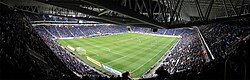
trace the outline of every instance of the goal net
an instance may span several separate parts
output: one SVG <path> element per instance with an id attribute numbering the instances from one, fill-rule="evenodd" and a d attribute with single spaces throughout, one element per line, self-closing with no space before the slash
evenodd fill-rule
<path id="1" fill-rule="evenodd" d="M 86 50 L 80 47 L 77 47 L 76 50 L 77 53 L 81 55 L 86 55 Z"/>

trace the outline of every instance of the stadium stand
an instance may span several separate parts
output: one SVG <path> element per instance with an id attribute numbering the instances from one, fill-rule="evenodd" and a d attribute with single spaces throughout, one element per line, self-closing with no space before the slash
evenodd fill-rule
<path id="1" fill-rule="evenodd" d="M 127 32 L 127 31 L 126 27 L 122 26 L 113 25 L 109 26 L 105 25 L 91 26 L 87 26 L 75 25 L 73 26 L 59 26 L 61 27 L 57 26 L 37 26 L 33 27 L 38 31 L 36 32 L 41 33 L 42 36 L 52 38 L 61 38 L 76 37 L 80 37 L 89 36 L 95 34 L 99 34 L 103 35 L 111 33 L 122 33 Z"/>
<path id="2" fill-rule="evenodd" d="M 203 57 L 201 53 L 201 47 L 198 46 L 202 44 L 201 43 L 191 44 L 194 42 L 199 42 L 199 39 L 196 30 L 195 30 L 191 28 L 185 28 L 181 29 L 172 29 L 168 30 L 162 29 L 158 31 L 160 32 L 154 32 L 153 34 L 173 35 L 183 36 L 183 37 L 171 53 L 164 62 L 162 67 L 165 67 L 165 69 L 169 68 L 169 73 L 171 68 L 172 69 L 174 70 L 171 70 L 171 73 L 182 70 L 187 69 L 192 69 L 189 67 L 195 67 L 200 65 L 198 64 L 204 63 Z M 68 32 L 71 30 L 76 30 L 77 27 L 78 31 L 72 31 L 74 32 L 73 36 L 74 35 L 80 34 L 84 32 L 86 33 L 79 36 L 81 36 L 86 35 L 84 36 L 88 36 L 92 34 L 97 34 L 97 32 L 99 32 L 103 34 L 108 33 L 120 33 L 127 32 L 125 27 L 121 26 L 122 27 L 116 26 L 77 26 L 71 27 L 63 28 L 65 30 L 62 30 Z M 54 29 L 59 27 L 47 26 L 35 26 L 37 27 L 33 27 L 37 30 L 38 33 L 45 32 L 47 33 L 45 34 L 40 34 L 45 38 L 50 37 L 48 38 L 53 38 L 48 34 L 54 32 L 58 32 L 58 34 L 64 34 L 59 31 L 56 31 L 59 29 Z M 134 27 L 134 29 L 131 29 L 135 32 L 146 33 L 146 32 L 150 33 L 149 28 Z M 47 30 L 41 29 L 40 28 L 42 27 L 46 27 Z M 174 68 L 173 65 L 178 65 L 179 66 Z M 180 57 L 182 56 L 184 57 L 179 60 L 178 59 Z M 69 36 L 62 36 L 65 37 L 73 37 L 68 35 Z M 177 59 L 179 62 L 177 63 L 179 64 L 176 64 Z M 190 61 L 188 63 L 186 60 L 186 59 Z M 53 27 L 54 28 L 49 28 L 49 27 Z M 57 50 L 60 51 L 64 51 L 62 50 Z M 55 35 L 57 34 L 53 34 L 51 35 Z M 59 37 L 61 36 L 57 36 L 55 37 Z M 187 48 L 186 50 L 186 46 L 188 46 Z M 185 42 L 188 41 L 190 42 Z"/>
<path id="3" fill-rule="evenodd" d="M 5 13 L 1 12 L 0 20 L 1 24 L 0 31 L 1 42 L 0 51 L 0 62 L 1 68 L 0 75 L 1 79 L 32 79 L 45 80 L 50 79 L 69 80 L 71 79 L 76 80 L 83 79 L 106 80 L 111 79 L 122 80 L 126 78 L 125 80 L 129 80 L 130 73 L 128 72 L 124 73 L 122 78 L 97 70 L 80 60 L 71 52 L 67 50 L 54 40 L 59 38 L 63 38 L 74 37 L 72 38 L 91 37 L 95 34 L 104 35 L 111 33 L 123 33 L 128 32 L 126 26 L 114 25 L 89 25 L 85 26 L 81 25 L 68 26 L 66 25 L 60 26 L 48 25 L 32 26 L 29 24 L 29 20 L 42 20 L 65 21 L 71 20 L 65 18 L 36 15 L 20 12 L 11 11 Z M 198 29 L 194 28 L 161 29 L 156 32 L 152 32 L 150 28 L 132 27 L 133 32 L 180 36 L 183 36 L 172 49 L 162 64 L 154 73 L 150 78 L 141 78 L 147 80 L 153 79 L 160 80 L 205 80 L 209 79 L 218 80 L 224 79 L 224 65 L 228 59 L 230 67 L 228 68 L 230 80 L 243 80 L 244 70 L 247 59 L 247 53 L 249 53 L 248 46 L 249 48 L 249 35 L 250 33 L 249 20 L 239 20 L 227 22 L 210 24 L 208 25 L 198 26 Z M 200 34 L 198 32 L 199 29 L 205 40 L 216 59 L 209 62 L 205 59 L 207 55 L 203 53 L 204 49 L 204 44 L 201 40 Z"/>
<path id="4" fill-rule="evenodd" d="M 211 49 L 212 53 L 217 57 L 215 58 L 221 58 L 225 59 L 231 54 L 228 54 L 226 53 L 230 47 L 234 45 L 237 42 L 241 40 L 245 37 L 250 34 L 250 28 L 248 24 L 249 24 L 249 21 L 243 20 L 239 20 L 241 21 L 235 21 L 220 23 L 215 23 L 210 25 L 202 26 L 200 27 L 201 31 L 203 34 L 206 41 Z"/>
<path id="5" fill-rule="evenodd" d="M 205 66 L 211 65 L 216 66 L 215 64 L 217 64 L 217 66 L 223 66 L 218 63 L 220 62 L 213 61 L 216 63 L 210 62 L 212 63 L 206 63 L 205 56 L 203 53 L 202 42 L 201 44 L 200 38 L 197 31 L 193 28 L 170 29 L 161 29 L 157 32 L 151 32 L 149 28 L 136 27 L 132 27 L 134 32 L 145 33 L 160 34 L 167 35 L 171 35 L 182 36 L 181 40 L 178 43 L 173 49 L 171 52 L 162 64 L 162 66 L 154 73 L 158 75 L 159 76 L 155 78 L 158 79 L 166 79 L 164 78 L 171 79 L 186 79 L 187 77 L 191 79 L 196 79 L 198 78 L 193 75 L 198 75 L 202 72 L 205 72 L 204 67 Z M 71 29 L 74 35 L 83 34 L 78 36 L 88 36 L 92 34 L 97 34 L 97 32 L 99 32 L 103 34 L 108 33 L 119 33 L 126 32 L 127 29 L 125 27 L 111 26 L 96 26 L 92 27 L 82 26 L 76 26 L 72 27 L 62 28 L 65 29 L 60 31 L 70 32 Z M 205 39 L 209 46 L 212 47 L 211 49 L 216 58 L 223 57 L 223 55 L 219 54 L 224 52 L 214 52 L 213 48 L 218 49 L 225 49 L 227 48 L 222 48 L 224 46 L 220 46 L 221 48 L 211 46 L 211 42 L 210 44 L 208 40 L 213 38 L 207 38 L 206 33 L 209 37 L 211 33 L 212 34 L 216 37 L 221 36 L 224 34 L 230 35 L 234 33 L 228 33 L 220 31 L 220 32 L 224 33 L 223 34 L 219 35 L 216 35 L 218 31 L 211 31 L 213 30 L 217 30 L 224 29 L 226 28 L 215 29 L 218 27 L 213 27 L 209 28 L 209 24 L 208 27 L 201 26 L 200 28 L 202 33 L 205 37 Z M 249 34 L 248 29 L 249 31 L 249 27 L 243 27 L 245 31 L 240 31 L 241 30 L 242 29 L 233 26 L 231 26 L 235 28 L 229 30 L 233 30 L 227 32 L 238 31 L 237 33 L 242 32 L 245 32 L 244 35 Z M 58 34 L 64 34 L 57 30 L 58 27 L 50 28 L 48 27 L 54 27 L 52 26 L 46 26 L 47 31 L 55 32 L 58 32 Z M 232 41 L 236 41 L 241 38 L 239 33 L 238 36 L 237 38 L 235 34 L 233 36 L 236 40 Z M 41 31 L 43 29 L 35 29 L 39 32 L 45 32 L 45 30 Z M 73 37 L 69 35 L 66 36 L 61 36 L 61 39 L 63 37 Z M 227 35 L 226 40 L 230 40 Z M 184 76 L 182 77 L 173 77 L 175 76 Z M 222 25 L 220 24 L 211 24 L 214 25 Z M 38 26 L 34 27 L 37 28 L 41 28 Z M 240 30 L 235 30 L 233 29 L 241 29 Z M 213 44 L 218 42 L 214 41 Z M 229 41 L 225 41 L 226 44 Z M 230 42 L 231 46 L 233 42 Z M 74 30 L 79 30 L 77 31 L 73 31 Z M 210 31 L 205 31 L 205 30 L 209 30 Z M 113 32 L 113 31 L 117 31 L 118 32 Z M 70 34 L 71 33 L 67 33 L 65 34 Z M 166 76 L 170 76 L 171 77 L 166 77 Z M 226 47 L 229 48 L 230 46 Z M 104 30 L 106 31 L 101 31 Z M 55 35 L 57 34 L 52 34 Z M 219 40 L 221 39 L 216 39 Z"/>
<path id="6" fill-rule="evenodd" d="M 1 79 L 42 79 L 40 80 L 49 79 L 80 79 L 61 62 L 56 56 L 49 48 L 33 29 L 31 25 L 30 25 L 26 16 L 20 12 L 15 12 L 11 11 L 5 13 L 1 12 L 1 19 L 1 25 L 0 29 L 1 33 L 1 52 L 0 61 L 1 69 L 0 74 Z"/>
<path id="7" fill-rule="evenodd" d="M 249 41 L 245 38 L 248 38 L 249 34 L 249 20 L 237 20 L 235 21 L 225 22 L 221 23 L 217 23 L 206 25 L 199 27 L 208 45 L 216 59 L 208 63 L 205 63 L 204 56 L 198 55 L 197 54 L 197 53 L 201 53 L 201 48 L 198 39 L 195 39 L 194 35 L 190 37 L 187 38 L 190 38 L 186 40 L 184 36 L 177 45 L 177 48 L 174 49 L 172 54 L 175 54 L 173 55 L 169 54 L 169 57 L 174 56 L 171 58 L 167 58 L 168 61 L 164 63 L 162 67 L 161 67 L 155 72 L 159 75 L 155 78 L 158 79 L 178 80 L 180 79 L 193 80 L 197 79 L 198 80 L 220 80 L 225 79 L 225 77 L 229 77 L 228 80 L 242 80 L 246 79 L 246 74 L 245 76 L 244 72 L 246 68 L 247 60 L 246 62 L 248 56 L 247 55 L 248 52 L 245 45 L 249 45 Z M 177 72 L 173 74 L 169 75 L 171 67 L 173 67 L 177 68 L 177 70 L 181 68 L 188 69 L 187 71 Z M 183 47 L 179 46 L 184 44 L 190 41 L 194 41 L 195 42 L 191 42 L 191 46 L 195 46 L 192 48 L 188 49 L 186 49 L 190 47 Z M 178 58 L 182 59 L 184 57 L 183 62 L 183 63 L 175 65 L 171 63 L 176 63 L 176 59 L 174 58 Z M 227 64 L 231 66 L 228 72 L 225 72 L 225 66 L 224 64 L 228 62 L 226 61 L 230 62 Z M 180 53 L 181 51 L 181 55 L 177 55 Z M 193 56 L 191 57 L 190 58 L 190 54 Z M 180 42 L 183 40 L 185 42 Z M 177 51 L 175 53 L 175 50 L 179 50 Z M 192 62 L 193 63 L 188 63 L 188 62 Z M 228 74 L 227 76 L 223 75 Z M 191 53 L 188 53 L 190 51 Z M 184 64 L 187 63 L 189 64 Z M 194 68 L 189 68 L 192 67 Z"/>

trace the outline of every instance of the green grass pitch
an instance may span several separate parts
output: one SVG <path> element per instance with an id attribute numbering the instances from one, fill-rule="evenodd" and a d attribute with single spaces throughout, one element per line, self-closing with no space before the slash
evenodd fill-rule
<path id="1" fill-rule="evenodd" d="M 123 34 L 114 35 L 110 36 L 106 36 L 91 38 L 68 39 L 61 39 L 57 40 L 61 45 L 65 47 L 69 45 L 73 47 L 74 48 L 80 47 L 86 50 L 86 54 L 84 55 L 78 53 L 78 52 L 74 51 L 73 53 L 75 54 L 83 60 L 86 61 L 93 66 L 97 67 L 98 69 L 98 66 L 94 64 L 87 60 L 86 56 L 90 57 L 95 60 L 110 67 L 119 71 L 123 73 L 123 72 L 127 71 L 131 72 L 133 77 L 136 78 L 140 77 L 142 75 L 154 65 L 171 47 L 177 42 L 179 38 L 173 37 L 167 37 L 148 35 L 133 33 L 125 33 Z M 105 71 L 103 68 L 99 67 L 99 68 L 104 70 Z"/>

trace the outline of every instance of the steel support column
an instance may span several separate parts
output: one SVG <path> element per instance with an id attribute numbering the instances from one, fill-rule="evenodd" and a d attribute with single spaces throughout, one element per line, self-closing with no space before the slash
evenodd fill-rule
<path id="1" fill-rule="evenodd" d="M 201 20 L 204 20 L 204 17 L 199 4 L 198 0 L 195 0 L 195 2 L 199 16 L 200 16 Z"/>
<path id="2" fill-rule="evenodd" d="M 235 14 L 239 16 L 238 12 L 236 11 L 235 7 L 232 2 L 231 0 L 227 0 L 229 1 L 232 8 Z"/>
<path id="3" fill-rule="evenodd" d="M 229 16 L 227 5 L 225 1 L 226 0 L 223 0 L 223 3 L 224 7 L 227 17 Z"/>
<path id="4" fill-rule="evenodd" d="M 205 20 L 208 20 L 211 10 L 213 6 L 214 0 L 211 0 L 209 5 L 205 14 Z"/>
<path id="5" fill-rule="evenodd" d="M 178 0 L 174 8 L 174 10 L 171 10 L 174 12 L 171 12 L 170 23 L 171 24 L 174 20 L 174 16 L 178 7 L 181 0 Z"/>
<path id="6" fill-rule="evenodd" d="M 166 26 L 165 25 L 154 20 L 138 13 L 134 11 L 132 11 L 124 7 L 114 4 L 113 4 L 108 1 L 112 1 L 110 0 L 104 0 L 106 1 L 102 0 L 80 0 L 82 1 L 89 4 L 104 8 L 105 9 L 113 10 L 114 11 L 127 16 L 131 18 L 144 23 L 150 25 L 154 26 L 158 28 L 165 28 L 162 26 L 168 27 Z"/>

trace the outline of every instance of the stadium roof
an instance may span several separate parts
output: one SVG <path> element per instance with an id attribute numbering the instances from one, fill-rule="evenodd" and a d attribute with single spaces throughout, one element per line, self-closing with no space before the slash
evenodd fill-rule
<path id="1" fill-rule="evenodd" d="M 33 13 L 54 15 L 66 17 L 74 17 L 80 19 L 116 24 L 122 25 L 133 26 L 137 26 L 155 28 L 173 28 L 191 26 L 205 24 L 212 22 L 216 22 L 221 21 L 239 19 L 249 17 L 250 0 L 0 0 L 0 4 L 1 3 L 20 10 L 28 11 Z"/>

